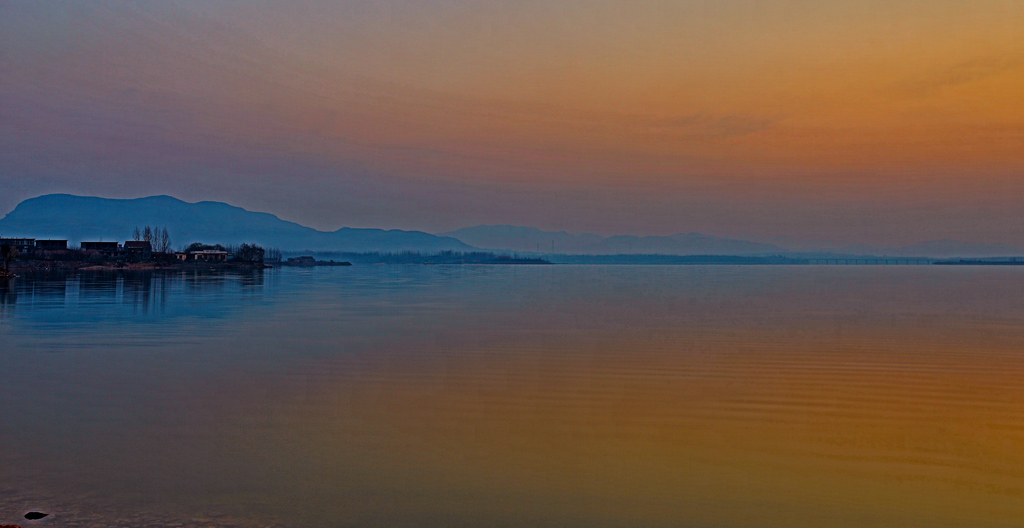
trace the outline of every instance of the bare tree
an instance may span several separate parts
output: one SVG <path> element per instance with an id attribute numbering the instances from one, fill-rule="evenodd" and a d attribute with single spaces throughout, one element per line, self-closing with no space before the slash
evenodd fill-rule
<path id="1" fill-rule="evenodd" d="M 159 245 L 160 251 L 165 253 L 169 251 L 171 247 L 171 241 L 169 233 L 166 227 L 164 227 L 161 232 Z"/>
<path id="2" fill-rule="evenodd" d="M 138 226 L 134 227 L 133 238 L 136 242 L 141 240 L 141 235 L 140 230 Z"/>
<path id="3" fill-rule="evenodd" d="M 144 228 L 142 236 L 143 240 L 147 242 L 153 243 L 153 232 L 152 228 L 147 224 Z"/>

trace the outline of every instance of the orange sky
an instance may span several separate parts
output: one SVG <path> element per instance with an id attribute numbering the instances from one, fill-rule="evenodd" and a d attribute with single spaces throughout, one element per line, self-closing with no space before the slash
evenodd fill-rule
<path id="1" fill-rule="evenodd" d="M 1024 187 L 1024 4 L 1014 1 L 752 1 L 430 2 L 86 2 L 72 6 L 17 2 L 3 3 L 2 107 L 1 209 L 8 210 L 21 199 L 51 191 L 130 196 L 167 193 L 194 199 L 217 199 L 272 212 L 322 228 L 363 225 L 441 230 L 482 223 L 525 223 L 544 228 L 656 234 L 698 230 L 717 234 L 883 243 L 948 237 L 1024 244 L 1020 205 Z"/>

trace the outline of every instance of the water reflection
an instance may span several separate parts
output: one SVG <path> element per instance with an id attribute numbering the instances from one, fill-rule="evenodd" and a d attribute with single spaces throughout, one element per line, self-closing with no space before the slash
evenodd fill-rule
<path id="1" fill-rule="evenodd" d="M 0 278 L 0 314 L 2 314 L 8 305 L 14 305 L 17 299 L 16 287 L 13 287 L 14 279 L 8 279 Z"/>
<path id="2" fill-rule="evenodd" d="M 153 310 L 162 311 L 167 307 L 169 296 L 176 295 L 206 296 L 242 292 L 250 295 L 264 285 L 264 270 L 252 270 L 240 272 L 227 272 L 212 270 L 197 270 L 188 272 L 146 271 L 106 272 L 46 272 L 0 281 L 0 302 L 6 305 L 16 305 L 19 300 L 26 305 L 26 313 L 33 313 L 48 307 L 62 307 L 67 304 L 88 306 L 95 305 L 124 305 L 139 313 L 147 313 Z"/>
<path id="3" fill-rule="evenodd" d="M 16 313 L 0 330 L 15 347 L 0 354 L 1 463 L 8 478 L 61 497 L 78 497 L 90 507 L 178 514 L 214 510 L 292 526 L 1016 526 L 1024 511 L 1024 283 L 1012 269 L 629 268 L 355 267 L 350 269 L 278 270 L 255 277 L 219 275 L 154 277 L 136 285 L 127 277 L 107 277 L 82 298 L 80 277 L 69 277 L 63 289 L 27 284 L 16 286 Z"/>

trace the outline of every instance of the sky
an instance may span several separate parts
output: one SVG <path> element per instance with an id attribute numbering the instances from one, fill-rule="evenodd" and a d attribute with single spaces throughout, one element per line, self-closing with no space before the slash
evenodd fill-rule
<path id="1" fill-rule="evenodd" d="M 54 192 L 123 198 L 167 194 L 189 201 L 220 200 L 322 229 L 381 227 L 441 232 L 479 224 L 512 224 L 575 232 L 652 235 L 693 232 L 767 240 L 897 245 L 943 238 L 1024 245 L 1024 30 L 1024 3 L 1017 0 L 593 0 L 376 0 L 165 0 L 48 2 L 0 0 L 0 215 L 24 199 Z"/>

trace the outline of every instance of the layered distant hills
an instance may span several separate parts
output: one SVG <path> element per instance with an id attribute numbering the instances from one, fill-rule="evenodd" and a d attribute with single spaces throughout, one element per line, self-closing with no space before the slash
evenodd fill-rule
<path id="1" fill-rule="evenodd" d="M 594 234 L 571 234 L 564 232 L 545 232 L 536 228 L 504 225 L 489 226 L 485 225 L 463 229 L 443 234 L 460 240 L 476 247 L 489 249 L 551 253 L 597 255 L 636 254 L 689 255 L 765 255 L 787 253 L 787 249 L 774 245 L 693 233 L 668 236 L 642 236 L 622 235 L 606 237 Z"/>
<path id="2" fill-rule="evenodd" d="M 0 221 L 0 236 L 67 239 L 72 243 L 101 240 L 114 241 L 130 240 L 135 227 L 148 225 L 168 228 L 175 248 L 195 242 L 230 244 L 255 243 L 288 251 L 347 251 L 360 252 L 468 250 L 473 248 L 456 239 L 414 231 L 345 228 L 330 232 L 324 232 L 283 220 L 271 214 L 254 212 L 219 202 L 188 203 L 170 196 L 158 196 L 134 199 L 112 199 L 55 194 L 25 200 Z"/>
<path id="3" fill-rule="evenodd" d="M 816 258 L 854 256 L 952 258 L 957 257 L 974 258 L 1022 256 L 1024 251 L 1014 246 L 995 244 L 978 244 L 946 240 L 930 241 L 902 247 L 881 247 L 865 245 L 793 249 L 779 245 L 693 233 L 664 236 L 642 236 L 622 235 L 605 237 L 594 234 L 572 234 L 564 232 L 546 232 L 536 228 L 505 225 L 482 225 L 442 234 L 461 240 L 476 247 L 496 250 L 583 255 L 626 255 L 635 254 L 689 256 L 696 255 L 749 256 L 783 255 Z"/>
<path id="4" fill-rule="evenodd" d="M 281 219 L 271 214 L 250 211 L 220 202 L 189 203 L 169 196 L 158 196 L 134 199 L 113 199 L 54 194 L 26 200 L 0 220 L 0 237 L 18 237 L 67 239 L 73 244 L 83 241 L 124 241 L 130 239 L 135 227 L 148 225 L 168 228 L 175 248 L 194 242 L 230 244 L 255 243 L 288 251 L 391 252 L 404 251 L 433 252 L 448 250 L 463 251 L 482 249 L 506 252 L 576 255 L 767 256 L 783 255 L 793 257 L 868 256 L 950 258 L 972 258 L 1024 256 L 1024 250 L 1010 245 L 968 243 L 949 240 L 930 241 L 903 247 L 850 246 L 794 249 L 775 244 L 694 233 L 660 236 L 576 234 L 544 231 L 533 227 L 502 225 L 482 225 L 436 235 L 418 231 L 343 228 L 332 232 L 320 231 Z"/>

